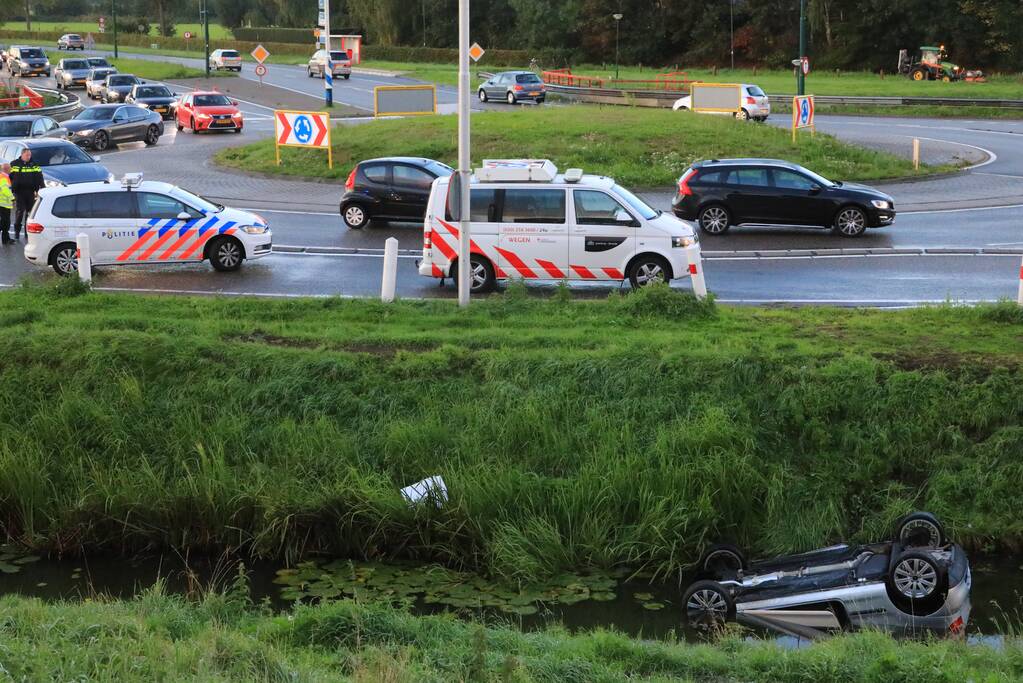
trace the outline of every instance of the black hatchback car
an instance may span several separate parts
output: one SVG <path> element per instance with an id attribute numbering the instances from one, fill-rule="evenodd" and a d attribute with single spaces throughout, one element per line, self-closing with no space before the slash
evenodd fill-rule
<path id="1" fill-rule="evenodd" d="M 763 159 L 705 160 L 694 164 L 680 177 L 672 208 L 676 216 L 683 219 L 697 221 L 704 232 L 713 235 L 723 234 L 732 226 L 741 224 L 811 226 L 831 228 L 834 233 L 847 237 L 859 237 L 866 229 L 887 226 L 894 222 L 896 212 L 892 197 L 875 189 L 862 185 L 831 181 L 799 165 L 779 160 Z"/>
<path id="2" fill-rule="evenodd" d="M 346 191 L 340 201 L 340 214 L 346 226 L 351 229 L 362 229 L 373 219 L 418 222 L 423 221 L 433 181 L 439 177 L 446 177 L 452 174 L 452 168 L 440 162 L 424 158 L 402 157 L 390 157 L 362 161 L 353 169 L 345 184 Z"/>

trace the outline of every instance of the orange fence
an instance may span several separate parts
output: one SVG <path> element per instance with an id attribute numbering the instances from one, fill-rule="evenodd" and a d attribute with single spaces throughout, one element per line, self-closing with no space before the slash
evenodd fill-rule
<path id="1" fill-rule="evenodd" d="M 19 90 L 13 93 L 9 90 L 4 89 L 2 93 L 5 97 L 0 97 L 0 109 L 14 109 L 21 108 L 24 100 L 26 108 L 40 108 L 44 106 L 44 98 L 30 87 L 23 84 L 19 86 Z"/>
<path id="2" fill-rule="evenodd" d="M 679 71 L 659 74 L 653 79 L 619 79 L 574 75 L 569 68 L 543 71 L 541 76 L 543 81 L 548 84 L 585 88 L 635 89 L 639 90 L 644 89 L 672 91 L 684 91 L 692 81 L 687 77 L 687 72 Z"/>

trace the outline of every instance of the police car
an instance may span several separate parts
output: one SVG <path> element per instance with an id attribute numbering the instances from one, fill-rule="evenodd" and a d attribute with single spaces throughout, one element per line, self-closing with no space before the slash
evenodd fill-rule
<path id="1" fill-rule="evenodd" d="M 471 292 L 490 291 L 500 279 L 538 279 L 589 282 L 629 280 L 633 287 L 689 276 L 691 264 L 699 264 L 701 256 L 697 233 L 689 223 L 653 208 L 608 177 L 584 174 L 578 169 L 570 169 L 562 175 L 550 160 L 486 160 L 470 181 Z M 450 177 L 440 177 L 433 182 L 424 225 L 424 250 L 418 273 L 437 278 L 456 277 L 459 225 L 451 215 L 448 199 Z"/>
<path id="2" fill-rule="evenodd" d="M 221 206 L 173 185 L 161 182 L 143 181 L 142 174 L 127 174 L 121 182 L 95 182 L 42 190 L 27 225 L 28 243 L 24 252 L 29 261 L 40 266 L 51 266 L 60 276 L 77 272 L 76 236 L 83 232 L 90 237 L 91 261 L 95 265 L 180 264 L 208 260 L 217 271 L 236 271 L 245 259 L 253 259 L 268 255 L 271 250 L 271 229 L 263 218 L 255 214 Z"/>

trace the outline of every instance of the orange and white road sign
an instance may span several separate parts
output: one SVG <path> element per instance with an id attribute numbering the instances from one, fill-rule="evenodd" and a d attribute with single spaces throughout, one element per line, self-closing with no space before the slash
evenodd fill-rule
<path id="1" fill-rule="evenodd" d="M 269 58 L 270 54 L 268 50 L 260 44 L 255 47 L 250 54 L 257 62 L 257 63 L 261 64 Z"/>
<path id="2" fill-rule="evenodd" d="M 328 113 L 320 112 L 285 111 L 275 111 L 275 145 L 277 149 L 277 163 L 280 164 L 280 147 L 284 146 L 301 147 L 327 150 L 329 163 L 332 169 L 332 157 L 330 127 L 330 118 Z"/>

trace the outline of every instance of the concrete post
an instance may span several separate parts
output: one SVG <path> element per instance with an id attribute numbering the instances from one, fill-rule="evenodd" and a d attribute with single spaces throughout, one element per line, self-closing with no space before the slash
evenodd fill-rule
<path id="1" fill-rule="evenodd" d="M 83 282 L 90 283 L 92 279 L 91 266 L 91 251 L 89 241 L 89 236 L 85 233 L 79 233 L 76 237 L 78 268 L 79 277 Z"/>
<path id="2" fill-rule="evenodd" d="M 687 257 L 689 264 L 689 270 L 693 291 L 696 297 L 701 300 L 705 299 L 708 293 L 702 266 L 702 256 L 700 250 L 686 249 Z"/>
<path id="3" fill-rule="evenodd" d="M 394 301 L 395 297 L 398 248 L 398 240 L 393 237 L 389 237 L 385 242 L 381 296 L 381 300 L 386 303 L 390 303 Z"/>

